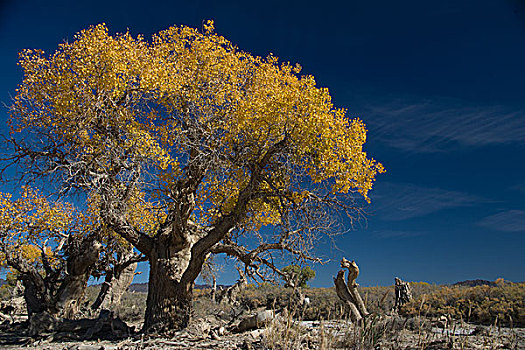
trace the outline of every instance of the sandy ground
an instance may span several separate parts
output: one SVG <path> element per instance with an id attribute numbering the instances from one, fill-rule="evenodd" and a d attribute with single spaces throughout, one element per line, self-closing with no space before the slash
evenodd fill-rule
<path id="1" fill-rule="evenodd" d="M 104 350 L 189 349 L 372 349 L 482 349 L 525 349 L 525 328 L 501 328 L 463 324 L 450 327 L 421 327 L 405 324 L 401 327 L 383 328 L 385 332 L 380 336 L 370 329 L 364 331 L 356 328 L 344 321 L 331 321 L 327 322 L 311 321 L 295 322 L 291 324 L 272 323 L 262 328 L 244 332 L 240 334 L 226 334 L 219 336 L 209 320 L 198 319 L 186 330 L 174 333 L 170 338 L 137 336 L 115 341 L 57 341 L 51 336 L 36 340 L 27 336 L 23 324 L 19 323 L 7 328 L 3 326 L 0 332 L 0 349 L 80 350 Z M 374 336 L 378 338 L 377 342 L 370 341 Z"/>

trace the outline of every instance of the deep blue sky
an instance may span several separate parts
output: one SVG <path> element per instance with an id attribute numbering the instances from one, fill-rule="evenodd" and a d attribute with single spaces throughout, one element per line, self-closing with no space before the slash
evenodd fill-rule
<path id="1" fill-rule="evenodd" d="M 0 101 L 8 105 L 22 74 L 16 64 L 18 52 L 25 48 L 40 48 L 50 53 L 62 42 L 73 39 L 75 32 L 104 21 L 113 33 L 127 31 L 148 36 L 173 24 L 200 27 L 204 19 L 215 19 L 216 31 L 244 50 L 264 56 L 271 52 L 283 60 L 301 63 L 304 73 L 315 75 L 319 85 L 329 87 L 336 106 L 349 108 L 349 115 L 361 117 L 369 127 L 367 151 L 386 166 L 388 173 L 378 176 L 367 225 L 337 239 L 338 251 L 327 244 L 318 247 L 318 253 L 333 262 L 318 268 L 313 287 L 330 286 L 338 268 L 338 260 L 343 256 L 358 261 L 362 274 L 357 281 L 362 285 L 391 285 L 395 275 L 407 280 L 446 283 L 475 278 L 493 280 L 499 277 L 515 281 L 525 281 L 525 24 L 525 7 L 522 1 L 459 1 L 455 0 L 425 1 L 247 1 L 9 1 L 0 2 Z M 6 108 L 0 111 L 1 128 L 5 131 Z M 221 281 L 228 284 L 235 275 L 225 272 Z"/>

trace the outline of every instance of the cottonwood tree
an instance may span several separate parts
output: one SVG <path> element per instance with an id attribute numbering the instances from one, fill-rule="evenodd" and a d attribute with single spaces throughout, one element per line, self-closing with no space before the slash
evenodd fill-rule
<path id="1" fill-rule="evenodd" d="M 70 204 L 50 201 L 37 191 L 26 187 L 22 191 L 19 198 L 13 201 L 11 194 L 0 193 L 0 257 L 3 269 L 7 269 L 23 282 L 25 299 L 29 318 L 45 312 L 51 316 L 73 318 L 78 315 L 79 305 L 92 272 L 103 248 L 98 233 L 90 228 L 85 216 L 73 208 Z"/>
<path id="2" fill-rule="evenodd" d="M 24 50 L 19 58 L 25 76 L 18 89 L 11 111 L 13 153 L 9 160 L 21 167 L 27 179 L 46 178 L 62 185 L 62 190 L 94 193 L 100 200 L 100 214 L 106 224 L 148 258 L 150 266 L 149 286 L 144 331 L 165 331 L 185 327 L 190 319 L 193 285 L 209 253 L 231 255 L 246 265 L 246 273 L 265 278 L 265 270 L 282 274 L 272 258 L 273 253 L 287 252 L 301 260 L 316 259 L 308 253 L 320 235 L 331 232 L 333 214 L 344 214 L 353 219 L 362 214 L 356 198 L 367 199 L 376 174 L 383 171 L 381 164 L 368 157 L 363 150 L 367 130 L 361 120 L 346 118 L 345 110 L 333 107 L 328 89 L 317 87 L 313 75 L 300 75 L 300 66 L 281 63 L 272 54 L 263 59 L 238 49 L 223 37 L 214 33 L 211 21 L 201 31 L 186 27 L 171 27 L 154 35 L 150 41 L 126 33 L 112 36 L 103 24 L 80 32 L 73 42 L 61 44 L 57 51 L 48 56 L 38 50 Z M 128 198 L 137 191 L 144 193 L 146 200 L 156 204 L 160 225 L 153 235 L 132 224 Z"/>
<path id="3" fill-rule="evenodd" d="M 24 297 L 30 321 L 35 316 L 55 320 L 59 318 L 75 319 L 83 316 L 85 309 L 82 305 L 88 279 L 92 276 L 96 277 L 105 276 L 106 282 L 101 289 L 92 309 L 114 309 L 119 303 L 123 293 L 131 283 L 138 261 L 143 261 L 144 257 L 134 252 L 129 245 L 103 225 L 93 210 L 78 211 L 69 203 L 49 200 L 37 190 L 27 187 L 23 187 L 19 197 L 15 201 L 10 193 L 0 193 L 0 268 L 7 270 L 11 279 L 20 280 L 24 287 Z M 137 225 L 148 223 L 147 210 L 141 204 L 137 206 L 137 214 L 133 219 Z M 37 328 L 31 330 L 34 334 L 39 333 L 39 321 L 30 323 Z"/>

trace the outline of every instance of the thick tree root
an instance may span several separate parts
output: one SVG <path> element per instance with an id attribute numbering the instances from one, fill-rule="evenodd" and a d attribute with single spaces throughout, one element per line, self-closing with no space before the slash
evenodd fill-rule
<path id="1" fill-rule="evenodd" d="M 29 335 L 36 337 L 42 337 L 51 335 L 54 340 L 80 340 L 101 339 L 112 340 L 125 338 L 131 336 L 134 332 L 134 328 L 127 326 L 127 324 L 118 318 L 113 316 L 113 313 L 107 310 L 103 310 L 97 319 L 81 319 L 77 320 L 61 319 L 57 319 L 48 313 L 44 312 L 39 314 L 32 315 L 29 322 Z"/>

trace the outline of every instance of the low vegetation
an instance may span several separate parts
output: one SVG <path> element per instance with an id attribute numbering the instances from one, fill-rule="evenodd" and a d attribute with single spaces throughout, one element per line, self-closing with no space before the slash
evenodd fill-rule
<path id="1" fill-rule="evenodd" d="M 401 313 L 406 316 L 414 316 L 422 314 L 431 317 L 438 317 L 446 314 L 457 320 L 461 319 L 472 323 L 489 325 L 496 323 L 512 327 L 514 326 L 525 327 L 525 283 L 503 283 L 492 286 L 484 285 L 471 287 L 449 286 L 436 287 L 434 291 L 420 295 L 401 309 Z"/>
<path id="2" fill-rule="evenodd" d="M 444 286 L 434 285 L 423 282 L 411 282 L 414 299 L 400 309 L 400 315 L 409 318 L 421 316 L 429 318 L 438 318 L 443 316 L 475 324 L 491 325 L 496 324 L 514 327 L 525 327 L 525 283 L 502 283 L 495 286 L 484 285 L 471 287 L 463 286 Z M 240 304 L 251 310 L 262 309 L 282 310 L 286 309 L 294 311 L 304 321 L 322 321 L 346 318 L 346 314 L 343 303 L 338 298 L 334 288 L 306 288 L 302 290 L 303 295 L 309 298 L 310 304 L 306 307 L 299 306 L 295 298 L 293 289 L 264 283 L 258 286 L 250 284 L 242 291 L 239 297 Z M 394 305 L 393 286 L 376 286 L 374 287 L 361 287 L 360 290 L 368 310 L 373 314 L 382 315 L 391 312 Z M 140 322 L 143 317 L 146 293 L 127 292 L 123 297 L 117 312 L 124 321 L 132 323 Z M 228 305 L 215 305 L 209 298 L 210 289 L 200 289 L 195 291 L 195 315 L 204 317 L 210 310 L 225 311 L 232 307 Z M 96 296 L 98 286 L 88 288 L 90 298 Z"/>
<path id="3" fill-rule="evenodd" d="M 394 286 L 359 287 L 369 313 L 359 324 L 351 323 L 342 302 L 337 296 L 334 288 L 302 288 L 300 294 L 297 289 L 263 283 L 258 286 L 251 284 L 247 285 L 238 296 L 238 304 L 212 302 L 210 289 L 195 289 L 194 312 L 197 327 L 208 324 L 204 329 L 209 329 L 214 319 L 229 325 L 257 310 L 271 310 L 276 316 L 261 329 L 231 338 L 220 338 L 227 343 L 217 343 L 226 348 L 234 347 L 234 339 L 251 339 L 256 349 L 384 349 L 436 349 L 440 348 L 461 349 L 495 349 L 499 348 L 518 349 L 524 345 L 523 333 L 525 309 L 525 283 L 509 283 L 501 281 L 490 285 L 466 286 L 441 286 L 420 282 L 411 282 L 413 300 L 402 307 L 398 314 L 394 312 Z M 120 305 L 114 312 L 124 321 L 139 330 L 143 322 L 147 294 L 142 292 L 126 292 L 123 296 Z M 97 297 L 99 286 L 92 286 L 87 289 L 85 306 Z M 0 291 L 0 296 L 4 301 L 10 297 L 9 288 L 4 286 Z M 309 299 L 309 304 L 300 303 L 300 295 Z"/>

